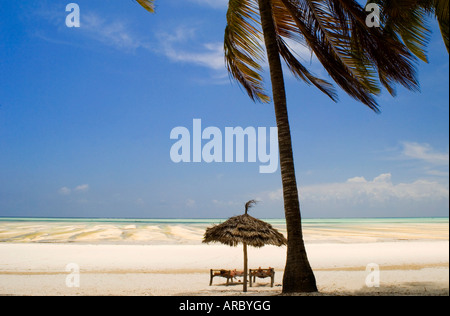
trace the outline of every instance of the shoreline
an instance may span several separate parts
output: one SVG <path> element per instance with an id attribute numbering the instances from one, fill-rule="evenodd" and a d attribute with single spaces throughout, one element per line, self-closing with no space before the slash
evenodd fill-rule
<path id="1" fill-rule="evenodd" d="M 95 219 L 91 221 L 84 219 L 61 221 L 57 219 L 51 220 L 37 219 L 19 221 L 13 219 L 0 222 L 0 243 L 31 243 L 60 244 L 71 243 L 84 244 L 163 245 L 197 245 L 201 243 L 205 229 L 215 223 L 210 220 L 177 219 L 173 220 L 125 220 Z M 402 241 L 449 241 L 449 226 L 448 219 L 444 218 L 437 219 L 433 218 L 421 219 L 416 218 L 400 219 L 329 219 L 305 220 L 303 224 L 305 243 L 360 243 Z M 287 234 L 284 221 L 280 219 L 273 219 L 268 222 L 285 235 Z"/>

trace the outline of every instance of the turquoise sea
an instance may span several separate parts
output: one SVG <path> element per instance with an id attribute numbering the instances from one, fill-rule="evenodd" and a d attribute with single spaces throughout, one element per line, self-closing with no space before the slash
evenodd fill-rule
<path id="1" fill-rule="evenodd" d="M 117 244 L 200 244 L 206 228 L 212 225 L 220 223 L 227 219 L 143 219 L 121 218 L 38 218 L 16 217 L 0 217 L 0 243 L 75 243 L 102 244 L 106 243 Z M 346 218 L 324 219 L 303 219 L 303 225 L 304 235 L 306 242 L 316 243 L 349 242 L 377 242 L 419 240 L 449 240 L 449 217 L 445 218 Z M 286 235 L 285 219 L 263 219 L 281 232 Z"/>

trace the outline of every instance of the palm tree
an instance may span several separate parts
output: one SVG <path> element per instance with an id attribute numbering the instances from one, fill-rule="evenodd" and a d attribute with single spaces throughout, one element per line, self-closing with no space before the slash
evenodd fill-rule
<path id="1" fill-rule="evenodd" d="M 380 21 L 385 32 L 389 32 L 392 36 L 402 40 L 411 52 L 423 61 L 428 62 L 426 51 L 431 32 L 428 22 L 430 17 L 434 18 L 438 21 L 443 40 L 448 52 L 449 50 L 449 0 L 369 0 L 370 3 L 376 3 L 381 9 Z"/>
<path id="2" fill-rule="evenodd" d="M 368 28 L 365 23 L 366 16 L 362 7 L 355 0 L 230 0 L 227 16 L 227 26 L 225 32 L 225 56 L 229 72 L 244 88 L 254 101 L 269 102 L 270 98 L 264 91 L 261 72 L 264 58 L 264 42 L 269 66 L 278 133 L 284 204 L 288 238 L 287 257 L 283 280 L 283 293 L 317 291 L 316 281 L 308 260 L 303 238 L 299 198 L 296 180 L 282 64 L 282 58 L 292 73 L 299 79 L 315 86 L 336 102 L 337 96 L 332 84 L 316 77 L 307 70 L 287 44 L 288 40 L 304 45 L 312 51 L 331 77 L 346 93 L 375 111 L 380 111 L 374 97 L 381 92 L 380 83 L 394 95 L 394 84 L 398 83 L 412 90 L 419 89 L 413 64 L 414 58 L 405 46 L 398 39 L 387 34 L 380 28 Z"/>
<path id="3" fill-rule="evenodd" d="M 266 56 L 269 64 L 273 99 L 278 130 L 279 151 L 287 234 L 287 255 L 283 281 L 283 293 L 316 292 L 317 288 L 314 274 L 309 263 L 303 239 L 300 208 L 295 171 L 282 63 L 282 58 L 296 78 L 315 86 L 335 101 L 339 100 L 332 84 L 315 76 L 306 68 L 288 45 L 288 41 L 296 42 L 309 48 L 321 63 L 332 79 L 348 94 L 374 111 L 379 111 L 375 96 L 381 92 L 380 83 L 394 95 L 394 84 L 398 83 L 411 90 L 419 89 L 413 64 L 414 58 L 404 44 L 395 37 L 379 28 L 368 28 L 365 24 L 366 14 L 361 6 L 354 0 L 229 0 L 224 45 L 226 63 L 231 76 L 240 83 L 253 101 L 268 103 L 272 100 L 264 90 L 262 74 L 262 64 Z M 148 10 L 153 12 L 153 0 L 136 0 Z"/>

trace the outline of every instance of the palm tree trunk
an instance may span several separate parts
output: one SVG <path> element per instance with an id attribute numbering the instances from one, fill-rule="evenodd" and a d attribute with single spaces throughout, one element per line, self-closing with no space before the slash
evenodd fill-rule
<path id="1" fill-rule="evenodd" d="M 304 292 L 316 292 L 317 290 L 315 277 L 308 260 L 304 244 L 302 232 L 300 209 L 293 157 L 290 129 L 288 117 L 285 87 L 281 62 L 277 42 L 275 26 L 272 11 L 272 5 L 271 0 L 258 0 L 262 26 L 270 70 L 274 105 L 278 130 L 278 134 L 280 161 L 283 191 L 284 204 L 288 238 L 287 251 L 287 257 L 283 280 L 283 293 Z"/>

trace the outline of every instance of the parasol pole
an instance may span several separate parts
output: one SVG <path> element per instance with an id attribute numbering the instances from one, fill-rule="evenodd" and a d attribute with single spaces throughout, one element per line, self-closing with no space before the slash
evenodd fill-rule
<path id="1" fill-rule="evenodd" d="M 244 277 L 243 288 L 243 292 L 247 292 L 247 288 L 248 266 L 247 249 L 247 244 L 245 241 L 243 244 L 244 262 Z"/>

